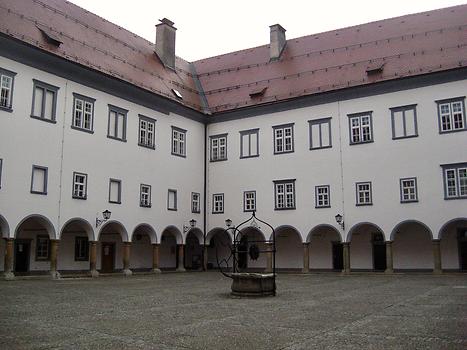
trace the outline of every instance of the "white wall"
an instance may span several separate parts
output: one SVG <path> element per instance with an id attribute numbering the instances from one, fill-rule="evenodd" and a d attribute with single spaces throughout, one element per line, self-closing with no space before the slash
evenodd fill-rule
<path id="1" fill-rule="evenodd" d="M 89 259 L 86 261 L 75 261 L 75 241 L 76 237 L 87 237 L 86 232 L 68 232 L 63 234 L 60 240 L 58 251 L 57 262 L 57 270 L 79 270 L 88 271 L 90 267 Z"/>

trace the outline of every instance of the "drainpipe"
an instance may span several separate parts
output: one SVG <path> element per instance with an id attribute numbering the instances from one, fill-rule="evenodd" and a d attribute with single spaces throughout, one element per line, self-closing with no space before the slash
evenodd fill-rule
<path id="1" fill-rule="evenodd" d="M 204 126 L 204 174 L 203 197 L 203 251 L 202 257 L 203 259 L 203 270 L 207 270 L 205 263 L 206 259 L 205 254 L 207 254 L 206 245 L 206 237 L 207 221 L 206 223 L 207 217 L 207 212 L 206 208 L 207 202 L 207 150 L 207 130 L 208 126 L 207 121 Z"/>

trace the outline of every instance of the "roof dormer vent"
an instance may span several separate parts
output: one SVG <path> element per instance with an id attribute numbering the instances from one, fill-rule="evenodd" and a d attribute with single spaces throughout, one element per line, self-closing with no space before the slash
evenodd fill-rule
<path id="1" fill-rule="evenodd" d="M 268 87 L 259 87 L 253 90 L 249 93 L 250 98 L 254 98 L 263 96 L 267 88 Z"/>
<path id="2" fill-rule="evenodd" d="M 384 63 L 379 62 L 375 62 L 367 66 L 366 71 L 367 75 L 371 76 L 372 75 L 378 74 L 383 72 L 384 67 Z"/>
<path id="3" fill-rule="evenodd" d="M 59 45 L 63 43 L 59 37 L 52 31 L 52 29 L 42 25 L 38 24 L 35 26 L 40 30 L 47 42 L 58 47 Z"/>

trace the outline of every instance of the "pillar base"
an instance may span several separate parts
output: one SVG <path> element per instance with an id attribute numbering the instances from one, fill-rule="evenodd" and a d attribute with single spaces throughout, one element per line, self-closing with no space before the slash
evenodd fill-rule
<path id="1" fill-rule="evenodd" d="M 186 269 L 184 267 L 180 267 L 175 270 L 178 272 L 186 272 Z"/>
<path id="2" fill-rule="evenodd" d="M 125 276 L 130 276 L 132 275 L 132 271 L 129 269 L 125 269 L 124 268 L 123 273 Z"/>
<path id="3" fill-rule="evenodd" d="M 433 274 L 437 275 L 441 275 L 442 274 L 442 270 L 438 269 L 434 269 L 433 272 Z"/>
<path id="4" fill-rule="evenodd" d="M 90 270 L 90 275 L 92 278 L 96 278 L 99 277 L 99 272 L 96 270 Z"/>
<path id="5" fill-rule="evenodd" d="M 302 273 L 306 274 L 309 273 L 309 269 L 302 269 L 301 272 Z"/>
<path id="6" fill-rule="evenodd" d="M 386 274 L 393 274 L 394 272 L 394 270 L 392 269 L 387 269 L 383 272 Z"/>
<path id="7" fill-rule="evenodd" d="M 151 270 L 153 271 L 152 272 L 156 274 L 161 274 L 161 270 L 159 268 L 155 268 Z"/>
<path id="8" fill-rule="evenodd" d="M 60 279 L 61 277 L 60 273 L 57 271 L 50 271 L 50 274 L 52 278 L 52 279 L 56 280 L 54 279 Z"/>
<path id="9" fill-rule="evenodd" d="M 14 280 L 15 278 L 15 276 L 13 272 L 6 272 L 2 275 L 4 276 L 4 280 Z"/>
<path id="10" fill-rule="evenodd" d="M 342 270 L 341 273 L 341 275 L 350 275 L 350 271 L 348 270 Z"/>

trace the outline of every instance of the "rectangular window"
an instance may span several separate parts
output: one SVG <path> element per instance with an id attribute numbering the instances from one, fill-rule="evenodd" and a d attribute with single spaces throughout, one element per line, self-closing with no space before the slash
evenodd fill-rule
<path id="1" fill-rule="evenodd" d="M 111 178 L 109 181 L 109 203 L 120 204 L 121 204 L 121 193 L 122 187 L 121 189 L 122 184 L 121 180 L 113 179 Z"/>
<path id="2" fill-rule="evenodd" d="M 467 163 L 458 163 L 452 164 L 442 165 L 443 171 L 444 183 L 445 199 L 467 199 Z"/>
<path id="3" fill-rule="evenodd" d="M 309 122 L 310 144 L 310 150 L 326 148 L 332 147 L 331 136 L 331 117 L 307 121 Z"/>
<path id="4" fill-rule="evenodd" d="M 36 260 L 49 260 L 50 252 L 50 241 L 48 236 L 42 235 L 38 235 L 36 241 Z"/>
<path id="5" fill-rule="evenodd" d="M 349 119 L 350 144 L 358 144 L 362 143 L 373 142 L 372 123 L 372 112 L 363 112 L 365 113 L 351 114 L 348 115 Z"/>
<path id="6" fill-rule="evenodd" d="M 391 114 L 392 136 L 393 139 L 399 139 L 413 137 L 417 137 L 418 133 L 416 111 L 416 105 L 409 105 L 407 106 L 396 107 L 394 108 L 390 108 Z"/>
<path id="7" fill-rule="evenodd" d="M 220 134 L 222 135 L 218 135 L 210 136 L 210 144 L 211 148 L 210 157 L 210 161 L 212 162 L 216 161 L 227 160 L 227 134 Z"/>
<path id="8" fill-rule="evenodd" d="M 244 212 L 249 212 L 256 211 L 256 191 L 245 191 L 244 194 Z"/>
<path id="9" fill-rule="evenodd" d="M 57 96 L 59 88 L 43 82 L 33 79 L 33 99 L 31 117 L 49 122 L 56 123 L 56 114 Z"/>
<path id="10" fill-rule="evenodd" d="M 186 130 L 185 130 L 172 126 L 172 154 L 175 155 L 183 157 L 187 156 L 186 155 Z"/>
<path id="11" fill-rule="evenodd" d="M 259 129 L 252 129 L 250 130 L 240 131 L 240 158 L 244 158 L 255 157 L 259 156 Z"/>
<path id="12" fill-rule="evenodd" d="M 73 176 L 73 193 L 72 197 L 78 199 L 86 199 L 87 197 L 87 174 L 79 173 L 74 171 Z"/>
<path id="13" fill-rule="evenodd" d="M 173 189 L 169 189 L 168 192 L 168 199 L 167 206 L 168 210 L 176 211 L 177 209 L 177 191 Z"/>
<path id="14" fill-rule="evenodd" d="M 284 125 L 273 126 L 274 146 L 274 154 L 290 153 L 294 151 L 294 147 L 293 124 L 288 124 Z"/>
<path id="15" fill-rule="evenodd" d="M 295 179 L 291 180 L 280 180 L 274 181 L 275 197 L 275 210 L 295 209 Z"/>
<path id="16" fill-rule="evenodd" d="M 215 214 L 224 213 L 224 194 L 222 193 L 218 193 L 220 194 L 213 194 L 213 204 L 212 213 Z"/>
<path id="17" fill-rule="evenodd" d="M 417 187 L 417 183 L 416 178 L 403 178 L 401 179 L 400 180 L 400 189 L 401 203 L 417 202 L 418 200 Z"/>
<path id="18" fill-rule="evenodd" d="M 108 138 L 110 138 L 126 142 L 126 135 L 127 115 L 128 111 L 119 107 L 114 106 L 109 104 L 108 131 Z"/>
<path id="19" fill-rule="evenodd" d="M 315 207 L 318 208 L 329 208 L 330 206 L 330 186 L 328 185 L 322 185 L 320 186 L 316 186 L 315 189 Z"/>
<path id="20" fill-rule="evenodd" d="M 31 187 L 30 192 L 34 194 L 40 194 L 45 195 L 47 194 L 48 168 L 46 167 L 34 165 L 32 166 Z"/>
<path id="21" fill-rule="evenodd" d="M 74 98 L 73 109 L 73 113 L 72 128 L 83 131 L 89 132 L 93 133 L 93 127 L 94 105 L 95 99 L 90 98 L 79 94 L 73 93 Z"/>
<path id="22" fill-rule="evenodd" d="M 142 184 L 140 186 L 140 206 L 143 207 L 147 207 L 147 208 L 151 207 L 151 187 L 150 185 Z"/>
<path id="23" fill-rule="evenodd" d="M 74 260 L 77 261 L 88 261 L 89 259 L 89 244 L 88 237 L 75 237 L 75 256 Z"/>
<path id="24" fill-rule="evenodd" d="M 356 205 L 359 206 L 368 205 L 372 205 L 372 193 L 371 182 L 358 182 L 360 183 L 356 183 Z"/>
<path id="25" fill-rule="evenodd" d="M 155 120 L 141 115 L 139 115 L 139 139 L 138 144 L 141 146 L 153 149 L 155 149 Z"/>
<path id="26" fill-rule="evenodd" d="M 456 98 L 436 101 L 438 108 L 439 127 L 440 133 L 443 133 L 467 130 L 465 111 L 465 97 L 460 97 Z"/>
<path id="27" fill-rule="evenodd" d="M 191 204 L 192 209 L 192 213 L 200 213 L 200 194 L 198 193 L 192 192 L 192 196 L 191 200 L 192 206 Z"/>
<path id="28" fill-rule="evenodd" d="M 0 68 L 0 110 L 12 111 L 12 102 L 13 90 L 14 78 L 16 73 Z"/>
<path id="29" fill-rule="evenodd" d="M 0 189 L 2 186 L 2 175 L 3 163 L 3 159 L 0 159 Z"/>

